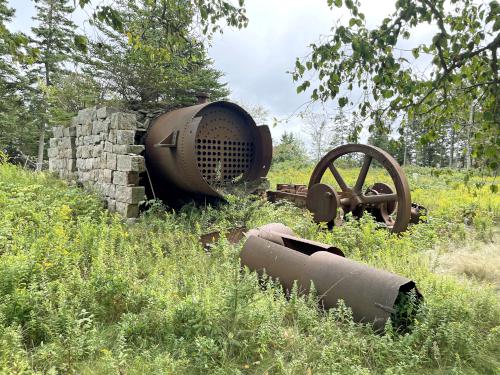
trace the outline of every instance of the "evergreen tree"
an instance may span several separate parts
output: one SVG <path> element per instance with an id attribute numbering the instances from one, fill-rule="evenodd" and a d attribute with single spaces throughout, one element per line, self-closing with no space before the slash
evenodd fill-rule
<path id="1" fill-rule="evenodd" d="M 466 161 L 465 156 L 469 147 L 478 147 L 476 137 L 480 132 L 484 124 L 483 113 L 483 108 L 478 105 L 474 112 L 474 120 L 471 124 L 471 109 L 475 103 L 472 97 L 464 95 L 459 99 L 461 104 L 457 103 L 455 112 L 445 120 L 430 113 L 425 116 L 416 116 L 412 110 L 408 115 L 411 120 L 403 121 L 403 129 L 399 130 L 402 135 L 402 143 L 406 150 L 407 162 L 425 166 L 431 166 L 466 167 Z"/>
<path id="2" fill-rule="evenodd" d="M 195 100 L 194 92 L 207 92 L 212 100 L 227 96 L 228 92 L 224 84 L 219 83 L 222 73 L 214 69 L 202 43 L 192 31 L 193 15 L 189 2 L 179 0 L 151 2 L 145 0 L 134 2 L 123 0 L 116 0 L 115 7 L 123 21 L 124 32 L 119 32 L 103 23 L 96 23 L 102 34 L 96 42 L 92 43 L 92 52 L 94 56 L 92 74 L 98 77 L 110 91 L 106 94 L 110 97 L 118 97 L 127 107 L 170 107 L 194 104 Z"/>
<path id="3" fill-rule="evenodd" d="M 307 155 L 303 145 L 300 139 L 295 135 L 291 132 L 285 132 L 281 136 L 279 143 L 274 147 L 273 154 L 273 162 L 280 162 L 291 161 L 301 163 L 307 161 Z"/>
<path id="4" fill-rule="evenodd" d="M 29 146 L 33 135 L 29 126 L 26 126 L 26 117 L 28 114 L 25 105 L 26 96 L 30 89 L 28 83 L 20 70 L 20 64 L 28 59 L 29 55 L 26 47 L 28 39 L 23 33 L 13 33 L 7 28 L 6 24 L 10 22 L 15 13 L 14 9 L 7 7 L 7 0 L 0 0 L 0 150 L 11 146 L 20 149 L 24 152 L 30 152 Z"/>
<path id="5" fill-rule="evenodd" d="M 380 148 L 386 150 L 388 150 L 390 140 L 389 137 L 388 131 L 379 127 L 375 127 L 371 133 L 368 139 L 368 143 L 372 145 Z"/>
<path id="6" fill-rule="evenodd" d="M 75 56 L 76 47 L 83 47 L 83 38 L 76 35 L 76 26 L 70 18 L 70 16 L 74 9 L 67 0 L 35 0 L 36 15 L 33 20 L 37 21 L 37 26 L 31 28 L 34 36 L 32 42 L 32 46 L 38 50 L 38 57 L 34 65 L 33 73 L 36 73 L 37 81 L 37 95 L 46 97 L 46 88 L 52 86 L 55 75 L 65 72 L 66 65 L 74 60 Z M 38 115 L 39 136 L 37 170 L 41 169 L 44 155 L 45 137 L 45 132 L 50 121 L 48 101 L 44 100 L 45 106 L 42 105 L 41 111 Z"/>
<path id="7" fill-rule="evenodd" d="M 403 157 L 404 149 L 404 144 L 402 136 L 398 139 L 390 138 L 388 142 L 386 151 L 392 156 L 396 159 L 399 164 L 402 165 L 404 164 L 404 155 Z"/>
<path id="8" fill-rule="evenodd" d="M 334 148 L 346 143 L 348 143 L 348 140 L 351 133 L 350 123 L 349 120 L 341 108 L 338 113 L 334 116 L 332 126 L 330 140 L 330 145 L 329 143 L 330 148 Z"/>
<path id="9" fill-rule="evenodd" d="M 13 58 L 10 50 L 12 35 L 6 27 L 5 24 L 11 20 L 14 15 L 14 10 L 6 5 L 6 0 L 0 0 L 0 128 L 1 132 L 0 139 L 0 144 L 5 145 L 7 138 L 6 136 L 10 129 L 7 127 L 14 123 L 15 115 L 14 108 L 18 106 L 17 83 L 19 79 L 19 74 L 13 62 Z"/>

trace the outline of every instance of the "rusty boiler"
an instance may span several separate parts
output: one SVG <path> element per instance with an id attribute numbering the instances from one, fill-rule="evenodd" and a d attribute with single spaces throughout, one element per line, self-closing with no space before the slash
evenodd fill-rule
<path id="1" fill-rule="evenodd" d="M 167 112 L 156 118 L 149 127 L 145 140 L 145 157 L 148 176 L 153 196 L 173 206 L 189 199 L 221 199 L 229 188 L 258 182 L 268 174 L 272 156 L 272 141 L 269 129 L 266 125 L 258 126 L 250 115 L 241 107 L 236 104 L 226 101 L 206 102 L 202 100 L 196 105 Z"/>

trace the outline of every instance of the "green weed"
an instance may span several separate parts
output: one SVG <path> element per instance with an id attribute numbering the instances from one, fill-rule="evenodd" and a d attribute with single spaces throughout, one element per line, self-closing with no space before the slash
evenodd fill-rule
<path id="1" fill-rule="evenodd" d="M 310 214 L 289 204 L 271 204 L 254 197 L 244 198 L 233 197 L 218 207 L 188 205 L 178 212 L 164 211 L 157 204 L 134 225 L 127 225 L 118 217 L 105 211 L 99 198 L 47 175 L 31 173 L 4 163 L 0 167 L 0 373 L 79 373 L 261 374 L 401 374 L 448 373 L 498 374 L 500 363 L 500 303 L 494 287 L 476 278 L 463 278 L 436 272 L 432 250 L 444 243 L 458 244 L 473 238 L 491 239 L 489 234 L 497 224 L 500 212 L 499 199 L 485 186 L 468 190 L 455 172 L 446 175 L 448 183 L 422 169 L 409 173 L 415 200 L 429 208 L 429 223 L 413 226 L 400 237 L 379 229 L 369 216 L 359 221 L 350 220 L 330 233 L 312 223 Z M 279 287 L 271 285 L 263 291 L 255 274 L 240 271 L 238 256 L 242 244 L 232 245 L 222 237 L 208 253 L 198 241 L 199 234 L 239 226 L 253 227 L 276 221 L 289 225 L 299 235 L 338 246 L 351 258 L 412 278 L 425 299 L 418 311 L 411 332 L 397 333 L 388 325 L 385 334 L 377 334 L 369 327 L 352 322 L 350 310 L 342 305 L 325 313 L 317 308 L 314 296 L 301 297 L 294 294 L 287 300 Z M 291 182 L 306 182 L 310 168 L 289 173 Z M 270 174 L 271 182 L 280 181 L 286 170 Z M 409 309 L 413 306 L 407 301 L 401 305 Z"/>

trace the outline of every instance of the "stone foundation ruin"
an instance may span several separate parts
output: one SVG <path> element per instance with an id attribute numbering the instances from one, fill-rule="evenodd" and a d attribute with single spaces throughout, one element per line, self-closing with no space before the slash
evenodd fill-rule
<path id="1" fill-rule="evenodd" d="M 140 185 L 141 173 L 145 172 L 144 147 L 141 143 L 151 119 L 155 115 L 144 112 L 131 112 L 108 107 L 81 109 L 77 116 L 73 118 L 70 126 L 66 127 L 58 126 L 53 128 L 53 136 L 50 140 L 50 146 L 48 150 L 49 164 L 49 170 L 57 174 L 61 178 L 77 181 L 87 188 L 96 191 L 102 195 L 106 201 L 110 211 L 115 211 L 127 218 L 137 217 L 139 213 L 139 202 L 145 199 L 145 187 Z"/>

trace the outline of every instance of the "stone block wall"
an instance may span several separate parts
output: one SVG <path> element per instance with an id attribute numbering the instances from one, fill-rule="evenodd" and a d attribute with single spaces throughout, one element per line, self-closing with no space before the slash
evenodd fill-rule
<path id="1" fill-rule="evenodd" d="M 145 163 L 143 155 L 144 147 L 140 142 L 152 117 L 144 113 L 124 111 L 108 107 L 93 107 L 79 111 L 69 127 L 54 127 L 48 151 L 49 161 L 49 170 L 55 172 L 62 178 L 76 180 L 88 188 L 96 190 L 104 197 L 107 202 L 109 210 L 118 212 L 126 218 L 138 217 L 139 211 L 139 202 L 145 198 L 145 188 L 139 184 L 140 174 L 145 171 Z"/>

